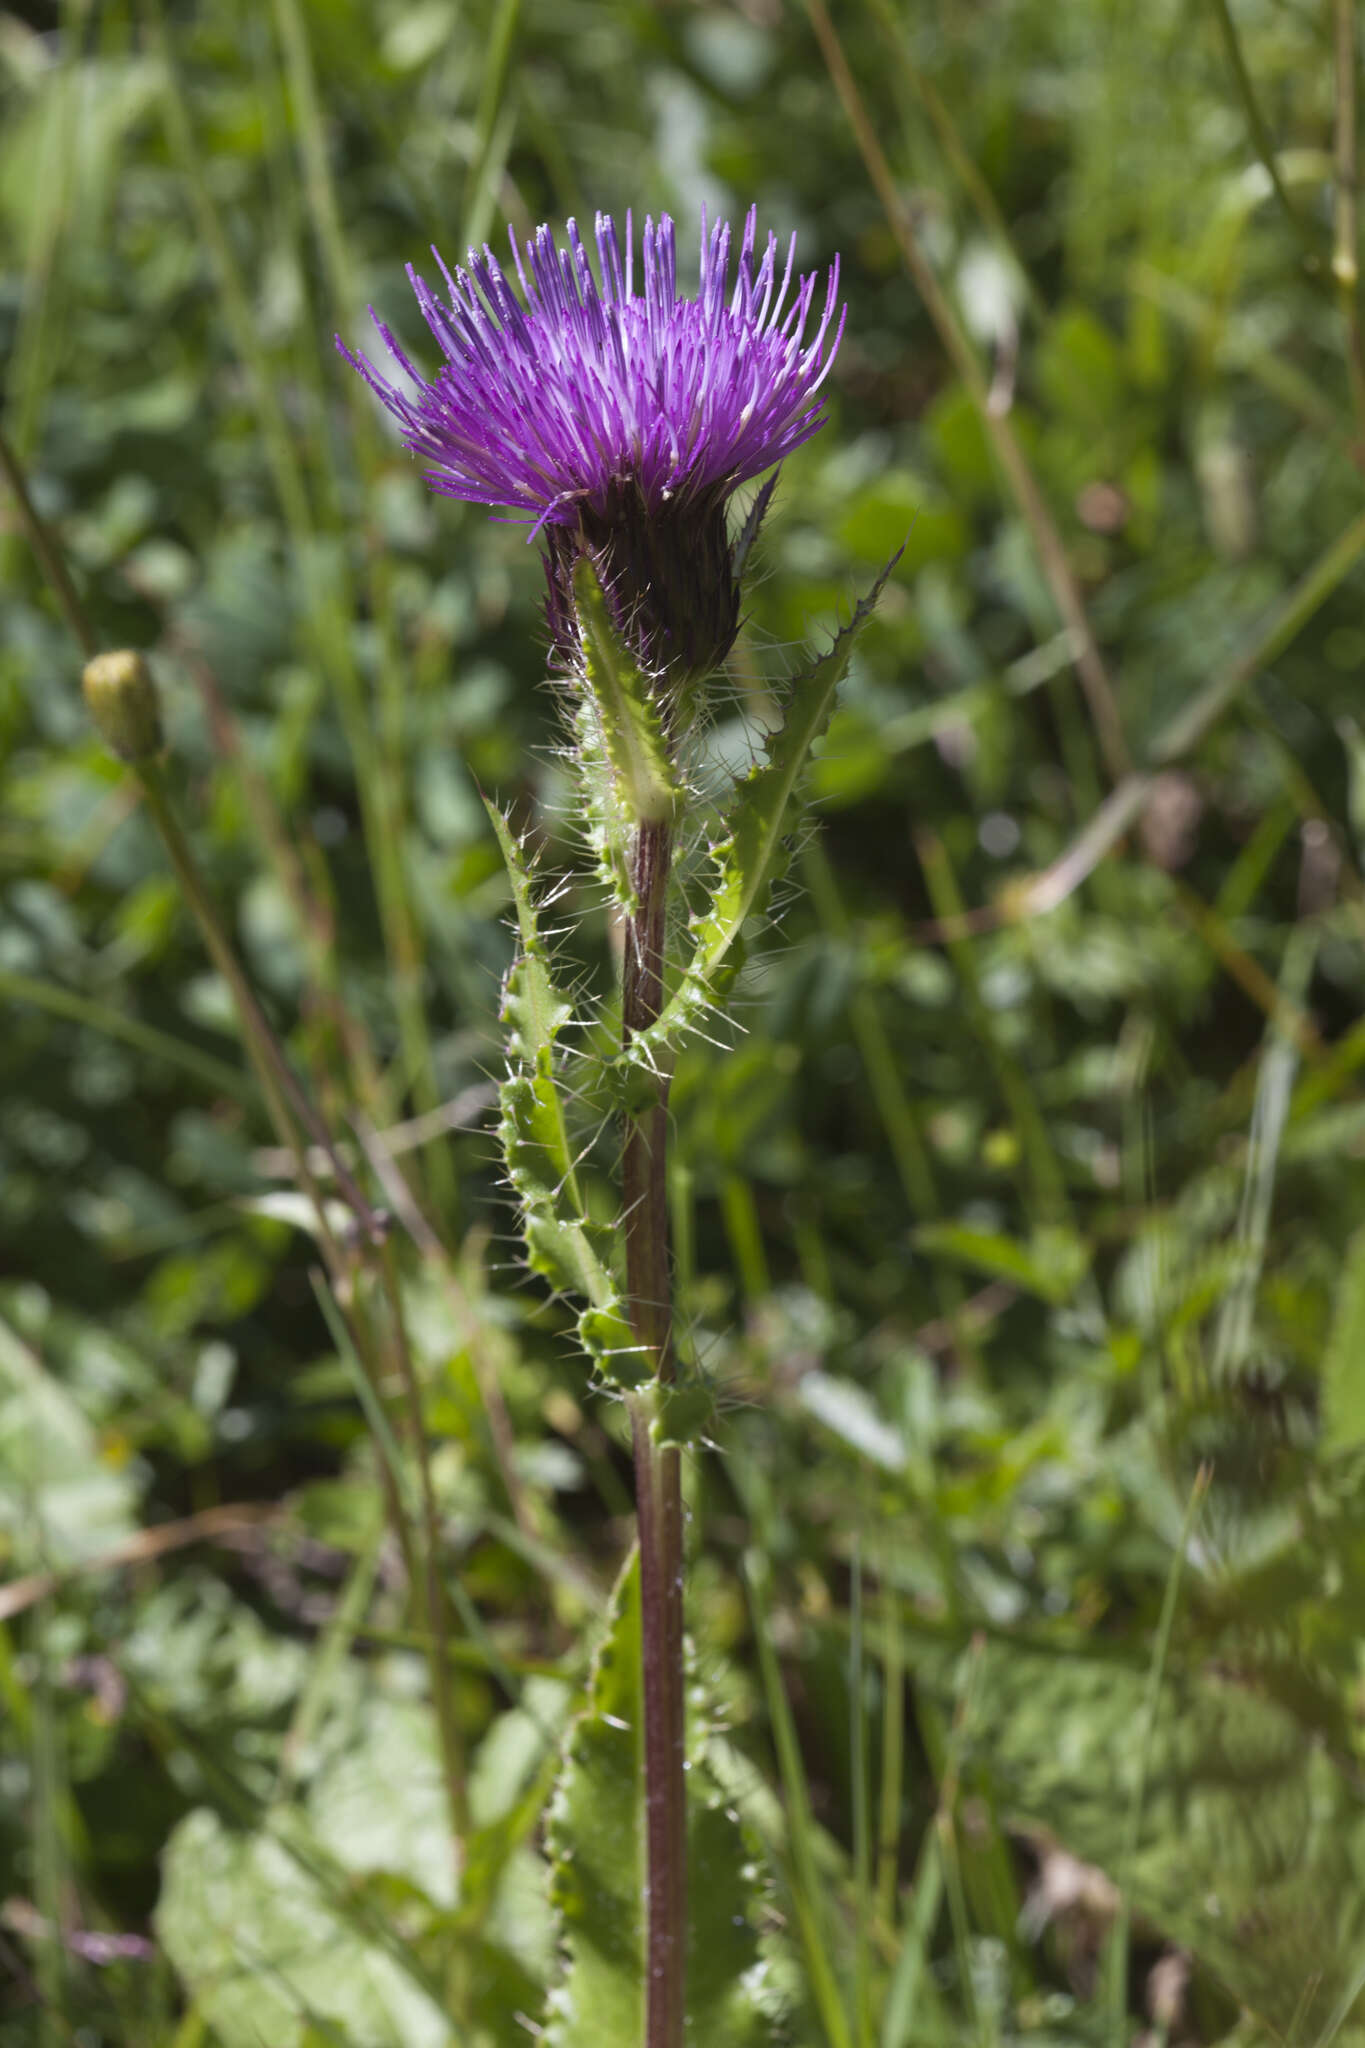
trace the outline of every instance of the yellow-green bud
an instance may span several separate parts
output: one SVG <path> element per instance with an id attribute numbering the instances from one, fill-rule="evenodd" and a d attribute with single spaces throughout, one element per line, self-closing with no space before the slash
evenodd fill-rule
<path id="1" fill-rule="evenodd" d="M 163 738 L 157 688 L 141 655 L 131 649 L 102 652 L 85 666 L 82 681 L 84 694 L 95 725 L 106 744 L 122 760 L 133 763 L 151 758 L 162 750 Z"/>

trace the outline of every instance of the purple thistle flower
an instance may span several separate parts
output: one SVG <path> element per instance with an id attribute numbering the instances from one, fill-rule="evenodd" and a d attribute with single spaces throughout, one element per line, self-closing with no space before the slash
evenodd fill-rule
<path id="1" fill-rule="evenodd" d="M 546 540 L 552 634 L 560 647 L 571 646 L 571 576 L 578 555 L 591 554 L 626 631 L 657 668 L 699 672 L 724 658 L 737 628 L 738 605 L 725 526 L 725 505 L 736 487 L 778 463 L 817 431 L 825 417 L 819 393 L 843 334 L 843 313 L 834 332 L 839 268 L 830 267 L 821 315 L 807 340 L 818 280 L 813 273 L 794 281 L 795 236 L 781 271 L 774 235 L 755 268 L 756 208 L 746 220 L 730 290 L 731 227 L 702 217 L 700 274 L 696 298 L 678 296 L 673 221 L 646 219 L 638 287 L 631 216 L 627 214 L 624 262 L 613 220 L 597 215 L 597 276 L 572 220 L 563 251 L 543 225 L 522 254 L 510 237 L 520 300 L 488 247 L 452 275 L 436 255 L 449 295 L 448 306 L 408 267 L 421 312 L 447 360 L 428 383 L 382 321 L 372 315 L 384 344 L 415 390 L 387 380 L 365 355 L 337 345 L 401 425 L 406 444 L 426 461 L 432 488 L 457 498 L 505 508 Z"/>

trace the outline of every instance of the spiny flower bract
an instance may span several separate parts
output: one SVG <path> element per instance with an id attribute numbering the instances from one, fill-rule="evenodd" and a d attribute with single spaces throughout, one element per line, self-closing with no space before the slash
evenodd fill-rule
<path id="1" fill-rule="evenodd" d="M 426 322 L 447 360 L 432 379 L 424 379 L 385 324 L 372 314 L 387 350 L 414 389 L 387 380 L 367 357 L 337 344 L 401 425 L 407 445 L 426 462 L 432 487 L 455 498 L 501 507 L 541 527 L 610 527 L 622 516 L 656 518 L 721 505 L 735 487 L 776 464 L 817 431 L 824 418 L 818 394 L 842 336 L 843 317 L 835 328 L 838 259 L 829 270 L 822 312 L 807 340 L 818 282 L 814 273 L 794 280 L 795 236 L 779 273 L 778 243 L 772 234 L 755 268 L 757 221 L 755 208 L 747 216 L 730 289 L 732 233 L 729 223 L 702 221 L 700 272 L 696 298 L 678 296 L 673 221 L 646 219 L 638 283 L 631 216 L 627 214 L 624 259 L 612 218 L 596 216 L 597 274 L 572 220 L 563 250 L 543 225 L 522 253 L 509 236 L 521 299 L 487 246 L 452 275 L 433 249 L 450 297 L 444 303 L 411 266 L 408 273 Z"/>

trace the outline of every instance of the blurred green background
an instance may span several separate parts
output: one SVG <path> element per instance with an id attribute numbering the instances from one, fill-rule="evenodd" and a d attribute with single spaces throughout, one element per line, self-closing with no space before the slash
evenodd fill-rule
<path id="1" fill-rule="evenodd" d="M 5 434 L 104 644 L 146 649 L 161 684 L 182 815 L 267 1007 L 340 1138 L 404 1171 L 437 1242 L 399 1259 L 451 1587 L 455 1706 L 489 1866 L 454 1894 L 417 1619 L 380 1504 L 385 1457 L 315 1290 L 316 1249 L 243 1062 L 231 1011 L 131 786 L 88 729 L 74 644 L 0 488 L 0 2041 L 220 2048 L 524 2042 L 557 1972 L 538 1823 L 631 1512 L 620 1418 L 587 1390 L 568 1315 L 522 1274 L 490 1130 L 508 892 L 479 789 L 536 831 L 547 870 L 575 861 L 539 615 L 543 578 L 522 531 L 430 495 L 331 337 L 365 340 L 370 302 L 429 363 L 403 266 L 595 209 L 674 212 L 691 261 L 699 204 L 797 233 L 803 268 L 841 256 L 849 313 L 824 432 L 787 464 L 762 545 L 720 739 L 742 766 L 791 669 L 910 535 L 811 776 L 791 885 L 738 990 L 743 1033 L 686 1053 L 672 1095 L 680 1305 L 719 1396 L 713 1446 L 691 1459 L 692 1630 L 715 1771 L 752 1837 L 775 2039 L 803 2045 L 1348 2039 L 1365 1970 L 1365 1459 L 1365 713 L 1360 705 L 1365 393 L 1356 298 L 1355 7 L 1293 0 L 966 0 L 619 4 L 613 0 L 217 0 L 35 5 L 0 11 L 0 336 Z M 608 933 L 588 886 L 565 899 L 583 971 L 605 977 Z M 453 1953 L 467 1972 L 458 2034 L 437 1990 Z"/>

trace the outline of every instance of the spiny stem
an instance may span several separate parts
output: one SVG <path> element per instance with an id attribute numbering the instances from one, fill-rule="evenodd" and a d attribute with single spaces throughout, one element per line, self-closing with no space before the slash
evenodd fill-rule
<path id="1" fill-rule="evenodd" d="M 654 1442 L 649 1401 L 636 1396 L 631 1403 L 641 1567 L 647 1879 L 646 2048 L 683 2048 L 687 1921 L 682 1579 L 681 1455 Z M 627 1120 L 623 1151 L 627 1293 L 636 1337 L 651 1352 L 658 1384 L 674 1378 L 666 1159 L 667 1083 L 659 1081 L 650 1104 Z M 638 909 L 627 930 L 623 980 L 623 1042 L 654 1022 L 662 1008 L 671 827 L 665 822 L 639 826 L 630 853 Z"/>

